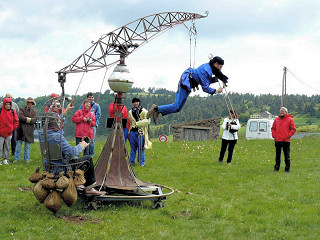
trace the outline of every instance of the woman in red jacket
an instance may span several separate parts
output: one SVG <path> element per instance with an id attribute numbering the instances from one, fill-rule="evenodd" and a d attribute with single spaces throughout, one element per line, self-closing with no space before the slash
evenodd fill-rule
<path id="1" fill-rule="evenodd" d="M 272 137 L 273 137 L 275 141 L 276 155 L 274 170 L 275 171 L 279 171 L 281 160 L 280 162 L 281 156 L 281 148 L 283 149 L 285 160 L 285 172 L 289 172 L 290 170 L 290 138 L 295 134 L 296 130 L 295 124 L 292 116 L 288 114 L 288 112 L 287 108 L 283 107 L 281 107 L 279 116 L 276 118 L 271 129 L 272 133 Z"/>
<path id="2" fill-rule="evenodd" d="M 12 100 L 9 98 L 4 98 L 1 110 L 0 117 L 0 158 L 3 151 L 3 159 L 4 159 L 3 163 L 6 165 L 10 164 L 9 163 L 8 159 L 9 155 L 9 148 L 11 141 L 13 130 L 17 129 L 19 125 L 19 120 L 16 111 L 12 109 Z M 0 162 L 1 166 L 2 162 Z"/>
<path id="3" fill-rule="evenodd" d="M 96 122 L 95 115 L 90 111 L 91 107 L 91 103 L 87 98 L 82 104 L 82 109 L 76 111 L 74 115 L 72 117 L 72 122 L 77 124 L 76 125 L 75 134 L 76 140 L 76 144 L 78 144 L 83 140 L 84 140 L 89 143 L 89 139 L 93 139 L 94 137 L 94 133 L 92 127 L 96 126 Z M 82 156 L 89 155 L 89 147 L 86 147 Z"/>

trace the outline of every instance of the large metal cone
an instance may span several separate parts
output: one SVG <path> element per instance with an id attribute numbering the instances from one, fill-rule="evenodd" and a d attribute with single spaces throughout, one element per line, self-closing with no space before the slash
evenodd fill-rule
<path id="1" fill-rule="evenodd" d="M 100 155 L 97 163 L 95 169 L 95 173 L 97 184 L 98 186 L 127 190 L 131 190 L 138 189 L 143 186 L 152 185 L 138 179 L 137 178 L 131 165 L 128 156 L 126 148 L 122 129 L 120 123 L 116 123 L 114 128 L 112 128 L 110 134 L 104 147 Z"/>

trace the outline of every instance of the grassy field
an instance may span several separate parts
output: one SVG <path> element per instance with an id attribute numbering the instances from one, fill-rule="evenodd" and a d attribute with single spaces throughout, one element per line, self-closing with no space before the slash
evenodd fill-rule
<path id="1" fill-rule="evenodd" d="M 255 140 L 247 141 L 241 138 L 236 146 L 232 165 L 218 164 L 218 156 L 220 148 L 220 141 L 209 142 L 171 142 L 161 143 L 154 140 L 153 149 L 146 151 L 146 167 L 135 166 L 139 178 L 172 187 L 176 192 L 167 198 L 164 209 L 153 209 L 150 201 L 132 204 L 111 204 L 97 210 L 86 210 L 81 199 L 69 209 L 64 203 L 59 213 L 55 216 L 34 198 L 32 192 L 27 190 L 33 186 L 28 180 L 29 176 L 40 163 L 39 147 L 36 143 L 32 145 L 31 164 L 21 162 L 0 167 L 0 239 L 195 239 L 320 239 L 320 199 L 319 188 L 320 176 L 319 171 L 320 163 L 318 151 L 319 137 L 315 136 L 291 140 L 291 149 L 292 168 L 289 174 L 285 173 L 283 161 L 279 172 L 273 172 L 274 158 L 274 142 L 270 140 Z M 98 142 L 97 151 L 102 149 L 104 142 Z"/>

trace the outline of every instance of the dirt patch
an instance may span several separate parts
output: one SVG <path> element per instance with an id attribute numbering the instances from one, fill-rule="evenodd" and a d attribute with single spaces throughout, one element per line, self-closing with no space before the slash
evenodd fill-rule
<path id="1" fill-rule="evenodd" d="M 77 216 L 58 216 L 55 218 L 59 219 L 63 219 L 69 222 L 74 223 L 80 224 L 84 222 L 97 223 L 99 223 L 103 220 L 97 219 L 88 218 L 84 216 L 75 215 Z"/>

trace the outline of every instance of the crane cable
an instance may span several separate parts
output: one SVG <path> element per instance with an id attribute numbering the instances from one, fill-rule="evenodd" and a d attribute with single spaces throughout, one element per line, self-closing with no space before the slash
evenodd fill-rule
<path id="1" fill-rule="evenodd" d="M 225 101 L 226 105 L 228 109 L 228 113 L 231 119 L 233 119 L 231 112 L 230 114 L 230 109 L 234 110 L 233 105 L 230 98 L 225 84 L 223 84 L 223 87 L 221 85 L 221 84 L 217 77 L 215 77 L 217 82 L 219 83 L 219 87 L 222 88 L 223 88 L 223 91 L 224 89 L 225 93 L 222 92 L 223 97 Z"/>

